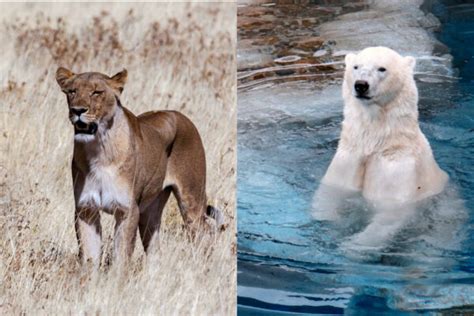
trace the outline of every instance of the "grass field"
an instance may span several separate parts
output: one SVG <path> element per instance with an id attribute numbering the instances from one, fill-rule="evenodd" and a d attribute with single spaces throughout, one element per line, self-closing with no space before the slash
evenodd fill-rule
<path id="1" fill-rule="evenodd" d="M 2 4 L 0 8 L 0 41 L 2 48 L 0 63 L 1 158 L 0 167 L 0 314 L 89 314 L 229 315 L 235 313 L 236 299 L 236 249 L 235 200 L 236 144 L 235 67 L 236 17 L 234 4 L 79 4 Z M 100 272 L 89 275 L 78 263 L 73 221 L 74 206 L 70 171 L 73 143 L 73 129 L 69 122 L 66 100 L 53 77 L 58 66 L 64 66 L 76 72 L 97 71 L 111 75 L 126 67 L 129 75 L 122 98 L 122 104 L 136 114 L 149 110 L 172 109 L 181 111 L 193 120 L 202 136 L 207 156 L 207 191 L 210 202 L 224 211 L 229 227 L 223 233 L 202 236 L 199 242 L 192 243 L 185 238 L 175 201 L 170 201 L 165 211 L 166 220 L 161 229 L 159 250 L 156 255 L 145 257 L 141 244 L 137 242 L 132 266 L 126 278 L 120 277 L 116 270 L 104 264 Z M 110 253 L 113 216 L 103 216 L 105 251 Z"/>

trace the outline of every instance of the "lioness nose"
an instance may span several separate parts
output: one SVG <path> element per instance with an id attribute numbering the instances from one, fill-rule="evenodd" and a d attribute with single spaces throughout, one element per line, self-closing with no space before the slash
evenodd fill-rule
<path id="1" fill-rule="evenodd" d="M 70 108 L 70 111 L 74 114 L 78 116 L 79 116 L 83 113 L 87 112 L 88 109 L 83 107 L 74 107 Z"/>
<path id="2" fill-rule="evenodd" d="M 357 93 L 358 92 L 360 94 L 364 94 L 368 91 L 369 87 L 369 84 L 365 81 L 361 80 L 357 80 L 355 83 L 354 87 Z"/>

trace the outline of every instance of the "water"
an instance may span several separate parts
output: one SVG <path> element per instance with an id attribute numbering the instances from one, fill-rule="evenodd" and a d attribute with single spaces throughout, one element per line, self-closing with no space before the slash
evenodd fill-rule
<path id="1" fill-rule="evenodd" d="M 440 19 L 443 26 L 438 38 L 452 50 L 455 80 L 419 80 L 420 104 L 420 126 L 430 142 L 439 165 L 450 175 L 451 183 L 446 193 L 425 203 L 416 218 L 406 225 L 393 241 L 382 250 L 354 256 L 341 249 L 341 243 L 366 225 L 365 218 L 351 219 L 336 226 L 314 221 L 311 216 L 311 199 L 336 149 L 342 117 L 342 102 L 339 83 L 320 89 L 310 82 L 292 82 L 264 87 L 239 93 L 238 217 L 239 241 L 238 260 L 238 293 L 239 315 L 285 315 L 293 313 L 320 314 L 409 314 L 415 312 L 451 309 L 455 306 L 467 309 L 474 304 L 474 185 L 474 108 L 474 47 L 470 43 L 474 43 L 474 5 L 460 6 L 461 1 L 442 1 L 432 6 L 432 12 Z"/>

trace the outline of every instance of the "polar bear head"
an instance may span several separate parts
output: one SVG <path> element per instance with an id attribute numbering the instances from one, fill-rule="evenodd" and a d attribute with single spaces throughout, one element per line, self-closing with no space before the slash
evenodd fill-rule
<path id="1" fill-rule="evenodd" d="M 344 99 L 351 98 L 367 105 L 375 104 L 379 106 L 384 106 L 392 102 L 402 91 L 407 90 L 408 94 L 417 98 L 416 86 L 414 81 L 413 74 L 415 66 L 415 58 L 411 57 L 403 57 L 396 52 L 386 47 L 369 47 L 356 54 L 350 53 L 346 55 L 345 60 L 346 68 L 344 78 L 343 91 Z"/>

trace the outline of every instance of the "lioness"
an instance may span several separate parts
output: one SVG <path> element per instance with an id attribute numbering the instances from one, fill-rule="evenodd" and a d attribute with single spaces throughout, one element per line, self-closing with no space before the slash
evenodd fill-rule
<path id="1" fill-rule="evenodd" d="M 75 201 L 75 225 L 79 248 L 79 256 L 83 262 L 91 260 L 97 267 L 100 263 L 101 251 L 101 237 L 100 210 L 114 215 L 116 221 L 114 239 L 114 259 L 127 261 L 133 252 L 137 227 L 145 250 L 149 251 L 152 241 L 156 239 L 159 231 L 163 209 L 171 192 L 175 195 L 186 227 L 193 232 L 203 223 L 206 214 L 215 218 L 218 225 L 222 225 L 222 214 L 216 209 L 206 204 L 206 165 L 204 149 L 197 129 L 187 117 L 177 111 L 164 111 L 148 112 L 136 116 L 121 104 L 120 97 L 127 79 L 127 71 L 124 70 L 111 77 L 95 72 L 76 74 L 62 67 L 57 70 L 56 80 L 67 97 L 70 120 L 74 126 L 74 150 L 72 164 L 72 172 Z"/>

